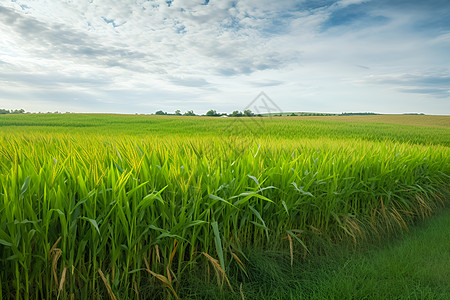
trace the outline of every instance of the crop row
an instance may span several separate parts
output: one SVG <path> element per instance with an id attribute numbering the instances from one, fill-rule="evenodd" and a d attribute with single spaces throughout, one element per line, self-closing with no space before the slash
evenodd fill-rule
<path id="1" fill-rule="evenodd" d="M 177 136 L 134 138 L 109 138 L 101 135 L 25 134 L 20 137 L 5 134 L 0 137 L 0 261 L 1 298 L 99 298 L 108 293 L 111 298 L 125 299 L 144 294 L 150 283 L 164 287 L 160 289 L 161 297 L 176 297 L 179 283 L 194 268 L 210 269 L 220 284 L 227 285 L 227 275 L 230 269 L 237 270 L 245 277 L 246 249 L 254 247 L 274 250 L 289 249 L 293 260 L 308 254 L 313 239 L 322 238 L 332 242 L 347 239 L 357 242 L 364 238 L 400 228 L 407 229 L 409 222 L 428 215 L 444 202 L 440 189 L 449 184 L 450 164 L 450 150 L 444 146 L 370 141 L 354 139 L 285 139 L 238 137 L 192 137 L 181 139 Z"/>

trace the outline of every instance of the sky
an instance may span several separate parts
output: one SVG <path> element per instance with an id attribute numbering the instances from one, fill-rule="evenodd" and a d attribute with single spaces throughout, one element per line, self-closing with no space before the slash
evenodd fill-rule
<path id="1" fill-rule="evenodd" d="M 244 109 L 263 91 L 283 112 L 356 112 L 450 114 L 450 0 L 319 0 L 315 1 L 267 0 L 67 0 L 0 0 L 0 109 L 23 109 L 32 112 L 55 112 L 153 113 L 158 110 L 170 112 L 192 110 L 200 115 L 211 109 L 227 113 Z"/>

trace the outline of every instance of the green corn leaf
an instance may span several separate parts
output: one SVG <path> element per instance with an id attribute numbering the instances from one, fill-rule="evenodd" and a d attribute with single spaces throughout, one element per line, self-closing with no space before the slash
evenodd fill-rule
<path id="1" fill-rule="evenodd" d="M 309 252 L 309 251 L 306 245 L 294 232 L 302 233 L 301 232 L 303 231 L 298 232 L 297 230 L 286 230 L 287 233 L 291 236 L 298 242 L 299 242 L 304 249 L 308 252 Z"/>
<path id="2" fill-rule="evenodd" d="M 4 245 L 5 246 L 11 247 L 13 244 L 12 243 L 2 239 L 0 239 L 0 244 Z"/>
<path id="3" fill-rule="evenodd" d="M 20 197 L 21 198 L 23 198 L 29 187 L 30 179 L 30 177 L 27 177 L 24 182 L 21 188 Z"/>
<path id="4" fill-rule="evenodd" d="M 215 195 L 210 194 L 208 195 L 210 199 L 217 200 L 221 201 L 222 202 L 227 204 L 228 205 L 235 207 L 231 202 L 229 202 L 226 200 L 220 197 Z"/>
<path id="5" fill-rule="evenodd" d="M 101 239 L 101 234 L 96 220 L 85 217 L 80 217 L 80 219 L 86 220 L 90 222 L 92 225 L 97 231 Z"/>
<path id="6" fill-rule="evenodd" d="M 214 234 L 214 238 L 216 249 L 219 259 L 220 264 L 223 270 L 225 271 L 225 265 L 223 252 L 222 243 L 218 227 L 218 223 L 215 221 L 210 223 L 213 229 Z"/>

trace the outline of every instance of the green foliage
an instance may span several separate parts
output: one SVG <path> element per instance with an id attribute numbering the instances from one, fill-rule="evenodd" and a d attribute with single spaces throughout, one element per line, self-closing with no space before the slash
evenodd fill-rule
<path id="1" fill-rule="evenodd" d="M 214 110 L 209 110 L 206 114 L 206 116 L 219 116 L 222 115 L 218 113 Z"/>
<path id="2" fill-rule="evenodd" d="M 326 247 L 326 252 L 306 260 L 297 257 L 291 267 L 288 251 L 271 252 L 248 249 L 247 256 L 249 260 L 246 265 L 249 276 L 234 276 L 230 278 L 232 285 L 240 288 L 245 299 L 412 299 L 450 299 L 450 286 L 447 281 L 450 276 L 450 255 L 448 241 L 450 234 L 450 210 L 411 228 L 411 233 L 396 236 L 387 243 L 377 244 L 371 243 L 364 246 L 371 249 L 354 249 L 343 245 Z M 213 283 L 205 282 L 199 273 L 189 278 L 180 288 L 186 299 L 238 299 L 237 295 L 227 290 L 223 291 Z M 234 275 L 239 270 L 234 270 Z"/>
<path id="3" fill-rule="evenodd" d="M 186 112 L 182 115 L 187 116 L 196 116 L 196 114 L 191 110 L 190 110 Z"/>
<path id="4" fill-rule="evenodd" d="M 224 118 L 206 121 L 196 118 L 174 118 L 169 116 L 156 118 L 151 116 L 68 114 L 61 115 L 47 114 L 26 114 L 22 115 L 3 115 L 0 119 L 0 126 L 5 132 L 9 131 L 19 133 L 59 133 L 63 130 L 68 133 L 93 135 L 97 135 L 101 131 L 103 136 L 129 136 L 141 138 L 151 135 L 156 135 L 192 137 L 215 137 L 229 132 L 238 137 L 264 138 L 297 140 L 302 139 L 319 139 L 323 138 L 351 140 L 356 139 L 371 141 L 393 141 L 413 144 L 450 146 L 450 117 L 426 116 L 397 116 L 399 122 L 391 123 L 382 121 L 378 123 L 359 121 L 363 118 L 372 116 L 354 116 L 341 118 L 351 118 L 355 121 L 340 121 L 340 117 L 303 120 L 299 118 L 274 118 L 266 117 L 258 118 L 258 123 L 255 122 L 255 118 L 240 118 L 238 123 L 232 118 Z M 414 125 L 402 125 L 408 121 L 413 120 Z M 422 117 L 430 117 L 423 121 Z"/>
<path id="5" fill-rule="evenodd" d="M 235 110 L 237 111 L 234 111 L 228 116 L 233 117 L 241 117 L 243 116 L 242 112 Z"/>
<path id="6" fill-rule="evenodd" d="M 22 109 L 16 110 L 12 110 L 0 109 L 0 114 L 22 114 L 26 112 Z"/>
<path id="7" fill-rule="evenodd" d="M 154 114 L 157 115 L 167 115 L 167 112 L 165 112 L 161 110 L 158 111 Z"/>
<path id="8" fill-rule="evenodd" d="M 244 110 L 243 116 L 250 117 L 251 117 L 255 116 L 253 112 L 251 110 L 247 109 L 248 110 Z"/>
<path id="9" fill-rule="evenodd" d="M 341 114 L 341 115 L 346 116 L 350 116 L 365 115 L 377 115 L 376 113 L 368 112 L 360 112 L 352 113 L 344 112 L 342 113 Z"/>

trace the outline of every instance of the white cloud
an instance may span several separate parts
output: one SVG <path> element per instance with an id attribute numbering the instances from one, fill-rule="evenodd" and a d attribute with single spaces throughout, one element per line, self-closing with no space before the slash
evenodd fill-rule
<path id="1" fill-rule="evenodd" d="M 300 95 L 312 110 L 352 109 L 352 101 L 365 97 L 364 87 L 373 94 L 377 89 L 401 100 L 405 106 L 413 88 L 402 93 L 400 89 L 385 90 L 385 85 L 379 82 L 374 84 L 360 79 L 371 75 L 379 76 L 439 69 L 442 74 L 448 74 L 449 70 L 442 67 L 448 60 L 448 30 L 431 36 L 411 29 L 416 19 L 424 20 L 431 17 L 414 10 L 407 14 L 384 7 L 370 6 L 370 1 L 348 0 L 326 3 L 322 6 L 306 1 L 281 0 L 209 1 L 182 0 L 166 1 L 121 0 L 69 1 L 38 0 L 34 1 L 18 0 L 0 6 L 0 85 L 9 89 L 0 91 L 0 102 L 12 106 L 13 97 L 27 103 L 24 91 L 28 90 L 29 104 L 23 107 L 31 111 L 33 96 L 45 102 L 45 93 L 53 83 L 53 92 L 47 106 L 76 107 L 80 103 L 80 110 L 87 111 L 92 100 L 92 111 L 102 111 L 101 103 L 112 101 L 117 105 L 103 107 L 104 111 L 129 112 L 142 109 L 169 108 L 176 104 L 182 109 L 208 110 L 215 107 L 230 111 L 237 109 L 245 101 L 251 101 L 261 88 L 278 94 L 280 104 L 295 110 Z M 366 4 L 368 9 L 351 12 L 343 11 Z M 57 100 L 58 95 L 72 95 L 73 101 Z M 342 18 L 348 18 L 337 26 L 329 22 L 333 17 L 340 22 Z M 358 108 L 365 103 L 355 102 L 353 107 Z M 381 17 L 385 18 L 381 23 L 376 21 Z M 337 101 L 348 106 L 335 105 Z"/>
<path id="2" fill-rule="evenodd" d="M 359 4 L 370 1 L 371 0 L 340 0 L 337 4 L 337 6 L 342 7 L 346 7 L 350 5 Z"/>

